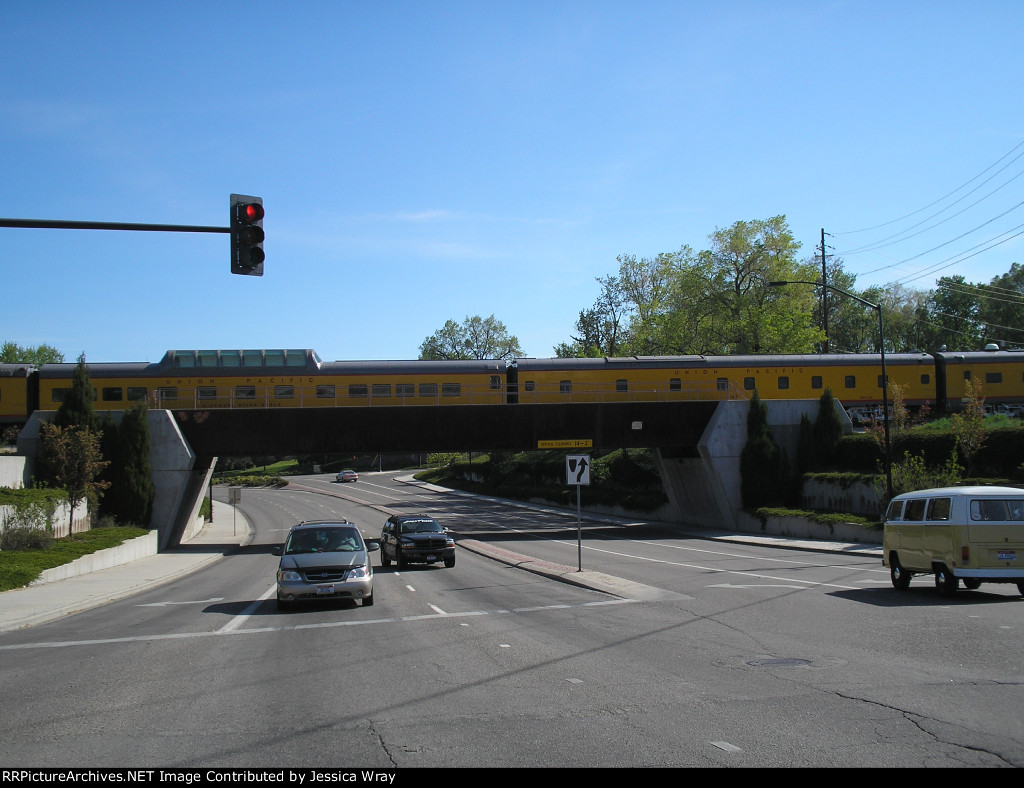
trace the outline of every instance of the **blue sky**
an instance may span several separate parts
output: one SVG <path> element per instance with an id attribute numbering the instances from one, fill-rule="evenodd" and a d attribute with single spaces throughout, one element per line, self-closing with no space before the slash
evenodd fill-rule
<path id="1" fill-rule="evenodd" d="M 597 277 L 616 273 L 618 254 L 649 257 L 687 245 L 700 250 L 718 227 L 785 214 L 805 256 L 813 256 L 822 228 L 860 287 L 897 281 L 927 291 L 942 274 L 984 283 L 1024 259 L 1024 207 L 1024 52 L 1024 2 L 996 2 L 728 2 L 489 2 L 60 2 L 36 0 L 0 6 L 0 217 L 227 226 L 229 193 L 260 195 L 264 199 L 267 261 L 263 278 L 230 275 L 227 235 L 0 228 L 0 341 L 54 345 L 72 362 L 83 351 L 89 361 L 157 361 L 168 348 L 314 348 L 326 359 L 408 359 L 445 321 L 492 314 L 517 336 L 526 355 L 548 357 L 598 295 Z"/>

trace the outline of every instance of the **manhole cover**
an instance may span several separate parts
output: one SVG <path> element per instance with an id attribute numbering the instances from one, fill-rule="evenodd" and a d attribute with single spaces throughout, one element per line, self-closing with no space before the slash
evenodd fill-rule
<path id="1" fill-rule="evenodd" d="M 762 658 L 746 662 L 749 666 L 760 667 L 800 667 L 810 665 L 810 660 L 795 658 Z"/>

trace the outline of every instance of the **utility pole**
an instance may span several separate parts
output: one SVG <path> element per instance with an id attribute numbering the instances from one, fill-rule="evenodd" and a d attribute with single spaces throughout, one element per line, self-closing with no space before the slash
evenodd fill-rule
<path id="1" fill-rule="evenodd" d="M 825 241 L 825 232 L 822 227 L 821 232 L 822 296 L 822 309 L 823 331 L 825 335 L 823 346 L 823 350 L 825 354 L 829 353 L 828 302 L 827 296 L 828 292 Z"/>

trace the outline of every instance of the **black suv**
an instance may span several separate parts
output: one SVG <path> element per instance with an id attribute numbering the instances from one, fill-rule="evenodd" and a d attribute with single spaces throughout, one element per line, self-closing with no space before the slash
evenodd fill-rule
<path id="1" fill-rule="evenodd" d="M 455 567 L 455 543 L 449 532 L 436 521 L 428 516 L 406 515 L 393 515 L 385 522 L 380 539 L 381 559 L 382 566 L 388 567 L 393 559 L 401 570 L 409 563 L 424 563 L 431 564 L 443 560 L 446 567 Z"/>

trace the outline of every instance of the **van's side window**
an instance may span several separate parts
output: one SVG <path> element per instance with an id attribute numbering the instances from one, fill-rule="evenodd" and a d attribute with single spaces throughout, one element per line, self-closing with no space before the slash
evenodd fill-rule
<path id="1" fill-rule="evenodd" d="M 912 521 L 919 522 L 924 520 L 925 508 L 927 503 L 926 499 L 914 499 L 906 502 L 904 517 L 904 521 Z"/>
<path id="2" fill-rule="evenodd" d="M 903 501 L 895 500 L 890 502 L 885 519 L 888 521 L 897 521 L 902 519 Z"/>
<path id="3" fill-rule="evenodd" d="M 949 520 L 951 507 L 951 498 L 936 498 L 929 502 L 927 519 L 930 521 L 945 521 Z"/>
<path id="4" fill-rule="evenodd" d="M 971 520 L 977 521 L 981 520 L 990 521 L 1024 521 L 1024 498 L 1005 499 L 999 499 L 971 500 L 969 509 Z"/>

